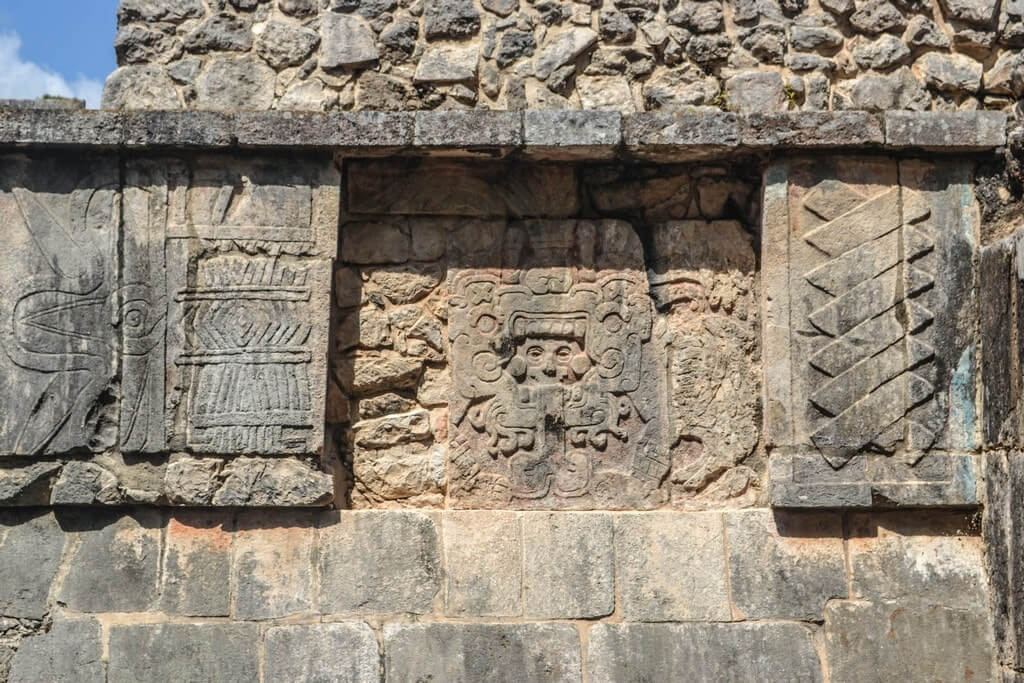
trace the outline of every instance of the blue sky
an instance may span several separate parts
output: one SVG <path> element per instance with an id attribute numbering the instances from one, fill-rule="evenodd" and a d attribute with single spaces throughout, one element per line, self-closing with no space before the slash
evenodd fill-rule
<path id="1" fill-rule="evenodd" d="M 50 94 L 83 97 L 90 107 L 98 107 L 102 83 L 116 66 L 113 45 L 116 29 L 117 0 L 0 0 L 0 98 L 27 98 Z"/>

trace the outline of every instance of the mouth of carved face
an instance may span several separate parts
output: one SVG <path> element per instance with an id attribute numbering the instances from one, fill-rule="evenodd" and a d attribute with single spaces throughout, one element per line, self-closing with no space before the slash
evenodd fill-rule
<path id="1" fill-rule="evenodd" d="M 579 380 L 591 366 L 590 360 L 583 348 L 581 340 L 568 338 L 555 338 L 529 337 L 522 340 L 518 346 L 515 356 L 510 360 L 508 368 L 511 374 L 521 383 L 535 385 L 572 384 Z"/>

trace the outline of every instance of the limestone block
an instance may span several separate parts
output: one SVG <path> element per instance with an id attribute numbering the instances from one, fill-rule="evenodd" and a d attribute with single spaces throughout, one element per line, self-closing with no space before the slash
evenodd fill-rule
<path id="1" fill-rule="evenodd" d="M 982 370 L 984 398 L 983 429 L 986 445 L 1013 447 L 1018 445 L 1024 430 L 1024 408 L 1021 404 L 1021 362 L 1024 340 L 1020 330 L 1024 318 L 1021 314 L 1022 291 L 1024 287 L 1024 254 L 1020 248 L 1024 233 L 1019 232 L 982 248 L 980 264 L 981 297 Z"/>
<path id="2" fill-rule="evenodd" d="M 139 681 L 215 681 L 229 683 L 243 683 L 259 679 L 259 625 L 246 623 L 196 624 L 145 624 L 112 626 L 109 632 L 108 679 L 109 683 L 133 683 Z"/>
<path id="3" fill-rule="evenodd" d="M 984 610 L 966 610 L 937 606 L 909 605 L 903 602 L 857 603 L 837 601 L 830 604 L 825 610 L 825 647 L 833 680 L 875 682 L 902 680 L 997 680 L 994 669 L 994 647 L 989 619 Z"/>
<path id="4" fill-rule="evenodd" d="M 485 680 L 497 683 L 573 683 L 582 681 L 579 636 L 576 628 L 568 624 L 475 624 L 434 623 L 430 624 L 388 624 L 384 626 L 385 680 L 432 680 L 462 683 Z"/>
<path id="5" fill-rule="evenodd" d="M 326 69 L 361 66 L 373 62 L 379 58 L 379 51 L 374 41 L 374 34 L 365 20 L 355 15 L 327 12 L 322 15 L 321 26 L 321 43 L 320 66 Z"/>
<path id="6" fill-rule="evenodd" d="M 570 216 L 578 210 L 575 171 L 570 167 L 553 165 L 543 166 L 529 166 L 481 161 L 469 164 L 433 159 L 406 159 L 402 160 L 365 160 L 349 162 L 347 196 L 349 210 L 354 213 L 496 217 L 517 216 Z M 403 192 L 394 192 L 395 187 L 403 187 Z"/>
<path id="7" fill-rule="evenodd" d="M 166 549 L 161 581 L 161 610 L 168 614 L 193 617 L 226 616 L 230 615 L 232 520 L 230 513 L 199 511 L 182 511 L 176 513 L 167 523 L 165 538 Z"/>
<path id="8" fill-rule="evenodd" d="M 79 619 L 57 618 L 47 633 L 25 639 L 20 644 L 11 664 L 8 682 L 13 683 L 32 683 L 40 681 L 73 681 L 85 683 L 101 683 L 107 680 L 105 666 L 102 660 L 103 648 L 100 622 L 90 618 Z"/>
<path id="9" fill-rule="evenodd" d="M 969 610 L 984 610 L 989 599 L 982 540 L 970 518 L 961 512 L 936 512 L 909 514 L 878 513 L 858 515 L 851 519 L 848 544 L 850 561 L 852 598 L 876 602 L 895 600 Z"/>
<path id="10" fill-rule="evenodd" d="M 141 510 L 131 514 L 94 512 L 87 518 L 71 512 L 57 514 L 63 529 L 72 532 L 73 543 L 67 563 L 69 569 L 56 595 L 57 600 L 76 612 L 144 612 L 154 608 L 159 590 L 159 575 L 161 522 L 159 513 L 152 510 Z"/>
<path id="11" fill-rule="evenodd" d="M 441 573 L 440 543 L 434 518 L 418 512 L 394 511 L 355 511 L 326 514 L 321 518 L 319 564 L 320 592 L 320 609 L 324 614 L 347 613 L 402 613 L 423 614 L 432 612 L 434 599 L 440 589 Z"/>
<path id="12" fill-rule="evenodd" d="M 414 144 L 430 147 L 474 148 L 515 148 L 522 145 L 522 115 L 518 112 L 450 111 L 427 112 L 415 113 Z"/>
<path id="13" fill-rule="evenodd" d="M 739 616 L 748 619 L 791 619 L 805 621 L 818 621 L 828 600 L 847 597 L 847 580 L 841 519 L 838 514 L 758 511 L 726 513 L 726 532 L 728 537 L 731 597 Z"/>
<path id="14" fill-rule="evenodd" d="M 710 513 L 678 513 L 660 512 L 640 515 L 618 515 L 615 520 L 615 555 L 622 615 L 627 621 L 726 620 L 732 619 L 728 596 L 724 527 L 721 515 Z"/>
<path id="15" fill-rule="evenodd" d="M 443 515 L 443 532 L 446 567 L 446 581 L 445 610 L 449 616 L 471 616 L 490 617 L 517 616 L 522 613 L 522 533 L 518 514 L 509 512 L 469 511 L 449 511 Z"/>
<path id="16" fill-rule="evenodd" d="M 380 680 L 380 661 L 376 636 L 366 623 L 331 623 L 323 624 L 272 627 L 266 631 L 263 671 L 266 681 L 335 681 L 339 683 L 358 683 Z"/>
<path id="17" fill-rule="evenodd" d="M 196 87 L 198 108 L 206 110 L 223 111 L 234 111 L 238 110 L 259 111 L 269 109 L 274 99 L 275 72 L 260 60 L 253 57 L 245 56 L 236 58 L 217 57 L 211 60 L 197 79 Z"/>
<path id="18" fill-rule="evenodd" d="M 416 83 L 442 83 L 475 82 L 477 78 L 479 57 L 479 45 L 471 45 L 467 47 L 441 46 L 431 46 L 426 50 L 418 63 L 413 79 Z"/>
<path id="19" fill-rule="evenodd" d="M 614 592 L 615 574 L 612 538 L 612 518 L 605 514 L 577 513 L 529 513 L 522 516 L 523 549 L 523 604 L 525 616 L 535 618 L 573 619 L 602 617 L 613 613 L 615 599 Z"/>
<path id="20" fill-rule="evenodd" d="M 239 516 L 234 536 L 233 561 L 233 614 L 238 621 L 281 617 L 312 611 L 313 604 L 314 513 L 272 513 L 252 511 Z"/>
<path id="21" fill-rule="evenodd" d="M 53 515 L 44 513 L 13 511 L 0 514 L 0 617 L 27 619 L 42 619 L 49 611 L 49 593 L 58 568 L 65 544 L 64 534 Z"/>
<path id="22" fill-rule="evenodd" d="M 182 101 L 172 81 L 162 67 L 150 64 L 123 66 L 116 70 L 105 82 L 102 98 L 102 108 L 110 110 L 155 110 L 160 111 L 182 109 Z"/>
<path id="23" fill-rule="evenodd" d="M 977 410 L 975 385 L 978 343 L 973 334 L 976 311 L 974 258 L 979 223 L 970 189 L 972 166 L 958 162 L 927 162 L 844 159 L 831 163 L 797 161 L 766 173 L 764 263 L 765 414 L 768 445 L 774 447 L 772 500 L 775 505 L 814 506 L 835 506 L 977 504 L 977 459 L 967 454 L 976 447 Z"/>
<path id="24" fill-rule="evenodd" d="M 706 683 L 717 681 L 752 681 L 771 680 L 816 683 L 822 680 L 821 664 L 811 638 L 811 630 L 807 626 L 789 623 L 740 624 L 611 624 L 602 623 L 591 628 L 587 653 L 588 679 L 597 683 L 611 683 L 619 681 L 672 680 Z M 859 680 L 852 677 L 832 680 Z"/>
<path id="25" fill-rule="evenodd" d="M 500 253 L 490 255 L 490 268 L 465 267 L 458 253 L 449 248 L 449 283 L 448 330 L 454 394 L 449 408 L 450 498 L 458 507 L 517 507 L 523 509 L 649 508 L 658 506 L 666 496 L 658 487 L 670 464 L 666 438 L 668 423 L 661 409 L 664 375 L 652 333 L 654 316 L 638 236 L 629 224 L 619 221 L 538 221 L 511 224 L 501 236 Z M 457 250 L 465 249 L 464 243 L 452 241 Z"/>

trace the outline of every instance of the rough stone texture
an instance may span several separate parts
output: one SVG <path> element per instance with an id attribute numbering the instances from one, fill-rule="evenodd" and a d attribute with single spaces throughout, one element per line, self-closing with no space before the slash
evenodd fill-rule
<path id="1" fill-rule="evenodd" d="M 380 665 L 377 640 L 371 628 L 363 623 L 334 623 L 325 624 L 272 627 L 266 631 L 263 671 L 264 679 L 270 681 L 335 681 L 339 683 L 359 683 L 378 680 Z"/>
<path id="2" fill-rule="evenodd" d="M 765 276 L 766 356 L 766 406 L 769 446 L 774 446 L 772 502 L 784 506 L 867 506 L 881 502 L 898 505 L 968 505 L 977 503 L 978 459 L 963 453 L 975 449 L 977 346 L 973 333 L 976 311 L 973 262 L 979 230 L 969 191 L 971 168 L 967 165 L 849 159 L 829 164 L 797 162 L 767 171 L 764 260 L 773 264 Z"/>
<path id="3" fill-rule="evenodd" d="M 296 513 L 292 516 L 272 515 L 262 512 L 250 512 L 239 516 L 236 533 L 234 537 L 233 615 L 239 620 L 253 620 L 282 617 L 311 611 L 313 607 L 314 557 L 313 546 L 315 517 L 310 513 Z"/>
<path id="4" fill-rule="evenodd" d="M 768 624 L 598 624 L 591 629 L 587 653 L 588 680 L 603 683 L 619 681 L 672 680 L 704 682 L 727 680 L 743 681 L 774 680 L 817 682 L 822 680 L 821 666 L 807 626 L 789 623 Z"/>
<path id="5" fill-rule="evenodd" d="M 780 618 L 808 621 L 818 620 L 829 600 L 848 597 L 841 523 L 839 516 L 834 514 L 751 511 L 727 515 L 726 529 L 729 552 L 729 583 L 732 600 L 739 617 L 749 619 Z M 970 565 L 970 557 L 962 563 Z"/>
<path id="6" fill-rule="evenodd" d="M 942 606 L 912 606 L 891 602 L 869 603 L 840 602 L 832 602 L 825 610 L 825 645 L 833 680 L 877 682 L 896 680 L 995 680 L 995 662 L 991 626 L 984 611 L 970 611 Z"/>
<path id="7" fill-rule="evenodd" d="M 233 523 L 230 516 L 224 513 L 213 513 L 202 511 L 183 511 L 168 521 L 165 538 L 166 546 L 161 586 L 161 609 L 168 614 L 193 617 L 229 616 L 230 612 L 232 544 Z"/>
<path id="8" fill-rule="evenodd" d="M 566 624 L 517 624 L 499 625 L 415 624 L 411 625 L 389 624 L 384 627 L 385 653 L 385 679 L 394 681 L 433 680 L 461 683 L 484 680 L 500 683 L 527 682 L 582 682 L 578 633 L 574 626 Z"/>
<path id="9" fill-rule="evenodd" d="M 117 46 L 120 69 L 110 79 L 103 105 L 112 108 L 158 108 L 160 103 L 189 108 L 227 106 L 264 109 L 346 110 L 587 109 L 629 112 L 639 110 L 815 111 L 860 108 L 866 103 L 886 109 L 935 110 L 1013 109 L 1002 80 L 982 80 L 983 68 L 1015 55 L 1024 35 L 1018 8 L 1000 8 L 996 0 L 944 0 L 936 6 L 889 0 L 829 0 L 811 9 L 805 0 L 732 0 L 727 8 L 717 1 L 588 0 L 584 2 L 496 0 L 431 0 L 411 4 L 385 0 L 318 3 L 305 0 L 224 2 L 139 8 L 141 0 L 122 0 Z M 898 66 L 922 81 L 915 93 L 886 97 L 877 92 L 907 78 L 892 73 Z M 200 83 L 208 82 L 195 98 L 195 79 L 179 75 L 201 69 Z M 319 94 L 298 99 L 296 91 Z M 252 56 L 261 67 L 242 61 Z"/>
<path id="10" fill-rule="evenodd" d="M 141 510 L 120 516 L 109 513 L 77 517 L 73 515 L 61 516 L 62 528 L 71 532 L 74 545 L 68 561 L 68 569 L 55 599 L 77 612 L 143 612 L 155 608 L 159 590 L 159 575 L 161 523 L 159 514 L 153 511 Z"/>
<path id="11" fill-rule="evenodd" d="M 330 524 L 320 528 L 319 570 L 320 586 L 320 610 L 325 613 L 402 613 L 421 614 L 431 612 L 434 600 L 441 587 L 440 545 L 435 519 L 417 512 L 359 511 L 325 518 Z"/>
<path id="12" fill-rule="evenodd" d="M 731 618 L 728 593 L 723 521 L 720 515 L 708 513 L 676 514 L 653 514 L 620 516 L 615 521 L 615 551 L 621 613 L 627 621 L 726 620 Z"/>
<path id="13" fill-rule="evenodd" d="M 535 618 L 573 619 L 602 617 L 611 614 L 614 608 L 615 578 L 612 519 L 608 514 L 526 514 L 522 519 L 523 547 L 523 604 L 525 616 Z"/>
<path id="14" fill-rule="evenodd" d="M 447 511 L 443 518 L 444 553 L 447 567 L 446 578 L 445 613 L 452 616 L 478 616 L 487 617 L 516 616 L 522 613 L 521 597 L 523 590 L 523 542 L 520 519 L 517 513 L 479 511 Z"/>
<path id="15" fill-rule="evenodd" d="M 54 621 L 48 633 L 24 639 L 21 643 L 11 663 L 8 681 L 12 683 L 31 683 L 41 681 L 79 681 L 83 683 L 102 683 L 107 680 L 105 666 L 102 660 L 103 652 L 100 623 L 93 619 L 66 619 L 62 618 Z"/>
<path id="16" fill-rule="evenodd" d="M 48 613 L 48 598 L 51 584 L 56 574 L 65 543 L 64 534 L 53 514 L 27 513 L 18 511 L 0 514 L 0 555 L 0 617 L 31 619 L 41 619 Z"/>
<path id="17" fill-rule="evenodd" d="M 259 679 L 259 627 L 254 624 L 232 623 L 228 624 L 152 624 L 113 626 L 109 629 L 109 674 L 107 680 L 111 683 L 126 683 L 148 680 L 202 681 L 245 682 Z"/>

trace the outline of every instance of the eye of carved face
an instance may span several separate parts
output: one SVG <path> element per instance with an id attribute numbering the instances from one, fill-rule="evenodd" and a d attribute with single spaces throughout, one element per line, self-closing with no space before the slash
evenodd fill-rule
<path id="1" fill-rule="evenodd" d="M 578 341 L 573 340 L 540 338 L 542 339 L 528 339 L 520 348 L 519 356 L 522 360 L 509 366 L 517 368 L 521 371 L 517 376 L 524 377 L 525 381 L 534 384 L 572 383 L 578 378 L 577 369 L 583 366 L 579 361 L 573 362 L 581 355 L 585 356 Z"/>

